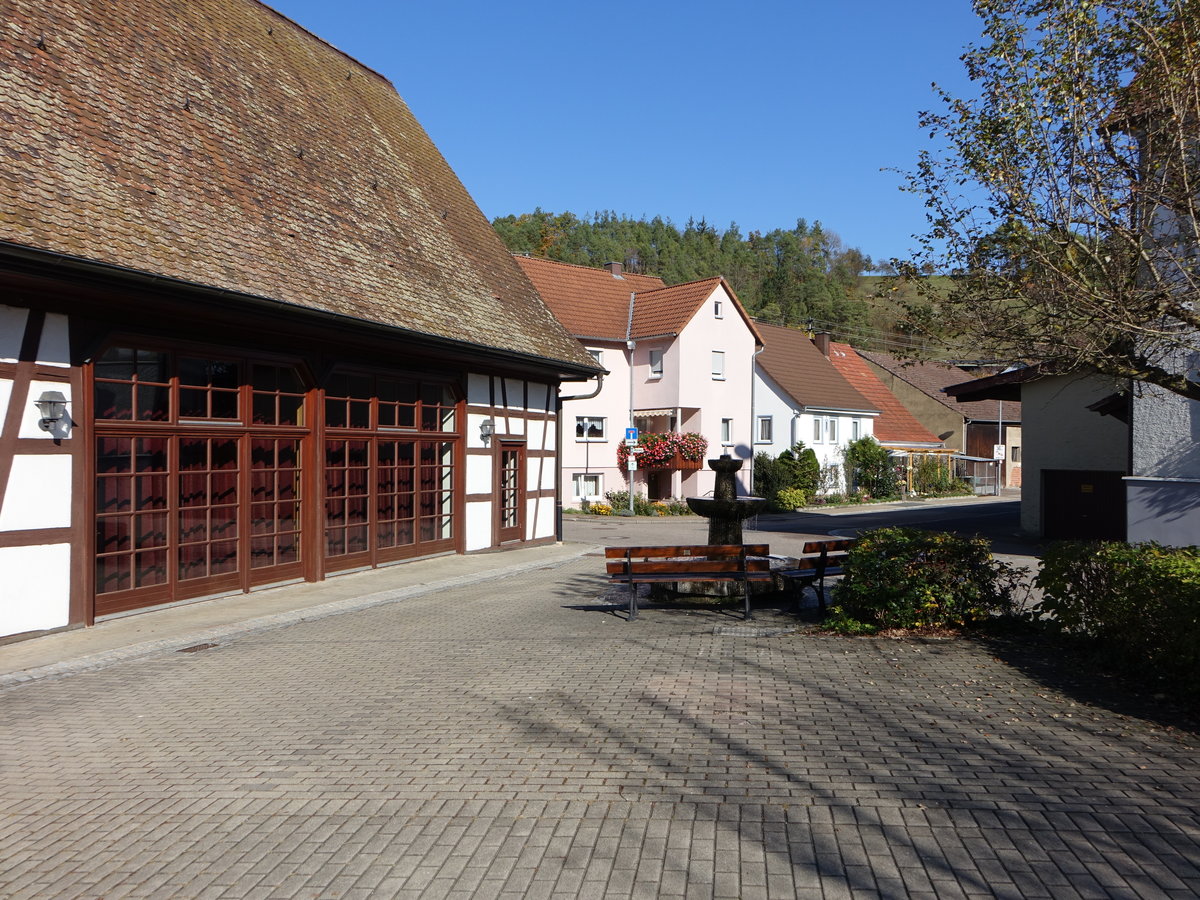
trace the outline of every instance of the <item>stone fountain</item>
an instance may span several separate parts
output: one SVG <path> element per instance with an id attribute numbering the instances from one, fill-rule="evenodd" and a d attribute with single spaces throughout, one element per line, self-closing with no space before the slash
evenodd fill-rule
<path id="1" fill-rule="evenodd" d="M 717 459 L 707 460 L 708 467 L 716 472 L 714 492 L 711 498 L 687 498 L 686 502 L 693 512 L 709 519 L 708 545 L 743 544 L 743 521 L 757 514 L 768 505 L 768 499 L 756 497 L 737 497 L 735 473 L 742 467 L 744 461 L 725 454 Z"/>

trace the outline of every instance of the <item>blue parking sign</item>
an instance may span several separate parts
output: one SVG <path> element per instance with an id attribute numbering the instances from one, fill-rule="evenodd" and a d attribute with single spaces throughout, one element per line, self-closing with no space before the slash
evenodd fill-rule
<path id="1" fill-rule="evenodd" d="M 635 427 L 625 429 L 625 442 L 636 442 L 639 438 L 639 430 Z"/>

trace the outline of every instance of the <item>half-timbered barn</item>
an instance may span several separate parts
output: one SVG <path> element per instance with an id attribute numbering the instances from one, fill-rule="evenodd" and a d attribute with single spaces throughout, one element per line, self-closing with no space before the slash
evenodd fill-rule
<path id="1" fill-rule="evenodd" d="M 0 10 L 0 407 L 0 635 L 37 633 L 137 610 L 443 554 L 554 540 L 557 386 L 595 376 L 599 367 L 554 319 L 389 81 L 255 0 L 122 0 L 9 0 Z"/>

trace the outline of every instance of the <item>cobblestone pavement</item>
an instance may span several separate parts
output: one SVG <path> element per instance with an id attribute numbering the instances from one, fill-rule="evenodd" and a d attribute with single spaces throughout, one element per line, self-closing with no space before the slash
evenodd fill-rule
<path id="1" fill-rule="evenodd" d="M 789 621 L 767 610 L 749 628 L 727 612 L 651 608 L 634 624 L 599 603 L 601 560 L 586 556 L 546 570 L 220 641 L 205 650 L 164 652 L 90 671 L 10 686 L 3 691 L 0 897 L 446 898 L 451 897 L 1194 897 L 1200 894 L 1200 770 L 1193 738 L 1074 698 L 1001 659 L 997 649 L 966 641 L 847 639 L 797 633 L 756 637 Z"/>

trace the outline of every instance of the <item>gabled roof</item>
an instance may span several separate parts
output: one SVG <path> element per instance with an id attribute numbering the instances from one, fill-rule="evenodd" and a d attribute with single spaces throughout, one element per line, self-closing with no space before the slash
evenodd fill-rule
<path id="1" fill-rule="evenodd" d="M 805 331 L 758 322 L 757 326 L 764 342 L 764 348 L 757 361 L 765 373 L 801 407 L 869 413 L 879 412 L 878 408 L 850 384 L 812 342 Z"/>
<path id="2" fill-rule="evenodd" d="M 977 421 L 1001 421 L 1001 411 L 1005 422 L 1019 422 L 1021 418 L 1021 408 L 1018 402 L 1004 402 L 1003 409 L 998 401 L 988 399 L 968 402 L 957 402 L 942 389 L 973 380 L 969 373 L 959 368 L 939 363 L 904 361 L 885 353 L 874 351 L 858 351 L 862 357 L 894 375 L 965 418 Z"/>
<path id="3" fill-rule="evenodd" d="M 0 118 L 5 124 L 5 153 L 0 159 L 0 247 L 27 248 L 356 319 L 382 326 L 564 363 L 569 371 L 594 370 L 595 366 L 552 316 L 390 82 L 256 0 L 121 0 L 9 0 L 0 19 Z"/>
<path id="4" fill-rule="evenodd" d="M 912 415 L 875 375 L 855 349 L 848 344 L 832 342 L 830 346 L 829 360 L 834 367 L 857 391 L 880 410 L 880 414 L 873 422 L 873 434 L 881 444 L 931 444 L 939 446 L 944 444 Z"/>
<path id="5" fill-rule="evenodd" d="M 631 293 L 662 288 L 666 283 L 660 278 L 627 273 L 613 275 L 609 270 L 565 263 L 547 259 L 516 255 L 515 261 L 535 286 L 545 302 L 567 331 L 576 336 L 625 341 L 628 337 Z"/>
<path id="6" fill-rule="evenodd" d="M 757 329 L 726 281 L 718 276 L 668 287 L 661 278 L 625 273 L 616 276 L 608 270 L 518 255 L 516 261 L 538 290 L 549 307 L 568 330 L 577 337 L 619 341 L 679 334 L 701 306 L 722 285 L 737 311 L 760 344 Z M 631 294 L 634 295 L 631 318 Z"/>

